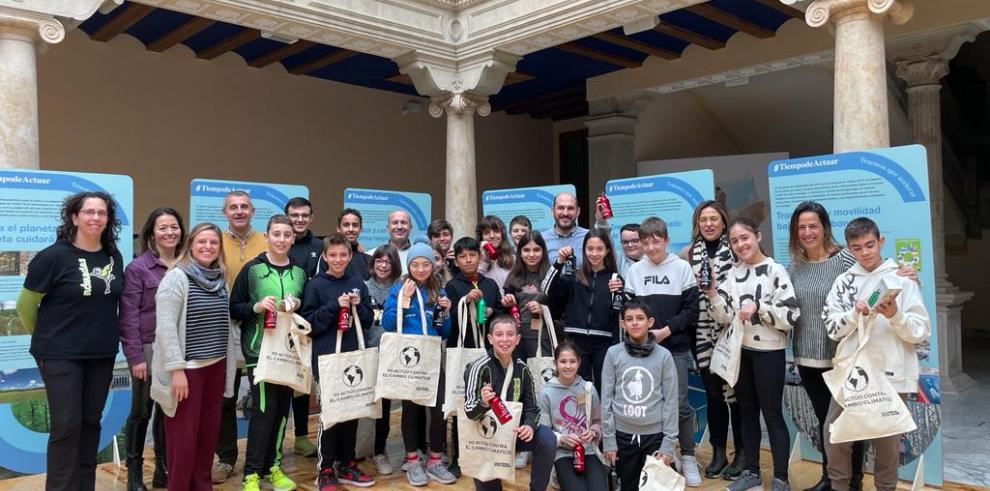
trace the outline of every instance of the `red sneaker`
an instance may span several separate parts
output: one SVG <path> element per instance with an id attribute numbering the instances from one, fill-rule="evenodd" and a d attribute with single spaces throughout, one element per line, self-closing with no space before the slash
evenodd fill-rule
<path id="1" fill-rule="evenodd" d="M 334 474 L 334 469 L 330 467 L 321 470 L 318 476 L 317 483 L 317 487 L 319 491 L 338 491 L 338 481 Z"/>
<path id="2" fill-rule="evenodd" d="M 354 461 L 352 461 L 345 465 L 340 465 L 337 470 L 337 478 L 338 482 L 358 487 L 372 487 L 375 483 L 373 478 L 359 469 Z"/>

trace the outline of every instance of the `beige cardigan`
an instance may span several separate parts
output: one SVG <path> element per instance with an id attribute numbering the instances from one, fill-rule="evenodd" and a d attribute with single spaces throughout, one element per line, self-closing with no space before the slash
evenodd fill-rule
<path id="1" fill-rule="evenodd" d="M 186 332 L 186 307 L 188 298 L 189 278 L 180 268 L 175 267 L 169 270 L 159 284 L 156 296 L 156 334 L 153 350 L 151 373 L 152 379 L 150 395 L 160 406 L 167 416 L 174 417 L 178 404 L 171 391 L 172 371 L 186 368 L 185 350 Z M 234 380 L 236 369 L 236 356 L 238 351 L 234 326 L 231 327 L 227 345 L 225 390 L 224 397 L 234 397 Z"/>

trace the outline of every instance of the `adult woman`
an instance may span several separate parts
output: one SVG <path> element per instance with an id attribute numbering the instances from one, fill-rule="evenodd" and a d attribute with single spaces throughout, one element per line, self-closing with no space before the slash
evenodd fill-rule
<path id="1" fill-rule="evenodd" d="M 398 281 L 402 270 L 397 251 L 391 244 L 375 249 L 370 262 L 370 272 L 371 276 L 366 282 L 372 303 L 371 307 L 374 312 L 374 324 L 366 341 L 368 347 L 379 346 L 382 329 L 381 322 L 385 303 L 391 289 Z M 373 459 L 378 472 L 383 475 L 391 474 L 393 470 L 390 462 L 385 454 L 385 446 L 390 430 L 390 419 L 391 401 L 387 399 L 382 399 L 382 417 L 376 420 L 375 429 L 374 455 Z"/>
<path id="2" fill-rule="evenodd" d="M 538 344 L 542 344 L 543 352 L 549 354 L 554 349 L 550 345 L 549 334 L 545 332 L 542 339 L 537 339 L 538 332 L 530 328 L 532 320 L 542 315 L 542 306 L 547 303 L 547 295 L 541 289 L 541 282 L 550 266 L 545 242 L 539 232 L 526 232 L 517 241 L 516 254 L 518 258 L 506 279 L 502 301 L 504 306 L 518 305 L 520 311 L 522 330 L 522 340 L 513 356 L 525 360 L 535 356 Z M 544 330 L 555 328 L 552 324 L 544 326 Z"/>
<path id="3" fill-rule="evenodd" d="M 487 250 L 483 251 L 482 260 L 479 271 L 489 278 L 495 281 L 499 289 L 503 288 L 505 280 L 515 261 L 511 242 L 507 239 L 505 224 L 497 217 L 490 215 L 484 217 L 476 227 L 477 239 L 482 242 L 483 250 L 485 243 L 492 245 L 497 255 L 494 259 L 488 254 Z"/>
<path id="4" fill-rule="evenodd" d="M 713 450 L 711 463 L 705 470 L 705 477 L 709 479 L 723 476 L 730 481 L 742 472 L 744 461 L 739 407 L 731 388 L 720 377 L 708 370 L 716 336 L 715 322 L 708 313 L 709 299 L 703 294 L 699 298 L 699 316 L 695 332 L 695 356 L 706 392 L 707 404 L 707 418 L 710 440 Z M 726 235 L 727 214 L 722 204 L 716 201 L 710 200 L 701 203 L 694 209 L 692 232 L 693 242 L 681 251 L 681 257 L 689 262 L 696 275 L 700 274 L 701 264 L 707 260 L 717 283 L 723 283 L 735 260 Z M 730 420 L 733 432 L 734 458 L 729 466 L 726 452 L 727 438 Z"/>
<path id="5" fill-rule="evenodd" d="M 800 313 L 786 269 L 763 253 L 760 245 L 761 235 L 756 224 L 747 218 L 737 218 L 728 227 L 728 236 L 733 252 L 740 261 L 727 273 L 725 281 L 705 291 L 710 301 L 708 313 L 722 327 L 731 324 L 743 330 L 743 338 L 739 379 L 734 387 L 741 411 L 743 445 L 746 459 L 746 468 L 737 480 L 727 488 L 731 491 L 743 491 L 763 485 L 760 476 L 760 451 L 761 429 L 759 418 L 763 416 L 768 431 L 773 463 L 774 475 L 771 485 L 773 491 L 789 491 L 788 468 L 789 434 L 784 420 L 782 406 L 787 331 L 791 329 Z"/>
<path id="6" fill-rule="evenodd" d="M 57 227 L 55 243 L 40 251 L 30 262 L 24 284 L 17 302 L 17 311 L 24 329 L 32 333 L 30 353 L 35 358 L 45 385 L 51 421 L 47 451 L 47 468 L 46 489 L 93 489 L 101 425 L 101 415 L 108 395 L 119 337 L 118 304 L 123 288 L 122 259 L 116 244 L 120 227 L 115 203 L 109 194 L 102 192 L 81 192 L 66 198 L 61 207 L 61 224 Z"/>
<path id="7" fill-rule="evenodd" d="M 166 416 L 165 421 L 169 490 L 212 490 L 211 468 L 219 430 L 222 397 L 233 397 L 237 347 L 229 319 L 228 300 L 222 256 L 222 231 L 212 223 L 200 223 L 190 231 L 181 255 L 175 266 L 168 271 L 159 284 L 156 296 L 156 330 L 153 350 L 151 398 L 160 404 Z"/>
<path id="8" fill-rule="evenodd" d="M 565 332 L 578 348 L 583 361 L 578 372 L 586 380 L 593 380 L 597 390 L 601 392 L 601 371 L 607 350 L 618 340 L 618 311 L 613 308 L 613 294 L 621 291 L 624 285 L 621 277 L 613 279 L 613 275 L 617 275 L 611 241 L 607 230 L 595 228 L 587 233 L 583 241 L 584 261 L 572 280 L 562 275 L 563 263 L 575 252 L 568 246 L 562 247 L 554 264 L 547 272 L 542 284 L 545 292 L 549 295 L 551 303 L 558 306 L 563 305 L 565 312 Z"/>
<path id="9" fill-rule="evenodd" d="M 445 337 L 449 336 L 450 322 L 449 316 L 437 327 L 433 317 L 437 306 L 449 314 L 451 303 L 434 273 L 436 265 L 431 247 L 423 243 L 418 243 L 409 249 L 407 260 L 408 273 L 391 290 L 385 304 L 382 325 L 387 331 L 397 330 L 399 310 L 402 309 L 403 334 L 423 334 L 423 323 L 426 323 L 426 335 Z M 425 486 L 429 479 L 445 484 L 453 483 L 457 479 L 440 460 L 446 438 L 446 424 L 442 409 L 442 395 L 444 391 L 444 376 L 442 370 L 438 382 L 438 399 L 434 407 L 426 407 L 407 400 L 402 401 L 402 418 L 401 427 L 406 454 L 407 481 L 414 486 Z M 429 454 L 425 469 L 419 461 L 418 447 L 427 429 L 427 417 L 429 421 Z"/>
<path id="10" fill-rule="evenodd" d="M 164 434 L 164 421 L 160 407 L 150 399 L 151 380 L 148 376 L 156 325 L 155 310 L 155 296 L 158 286 L 168 269 L 174 265 L 185 234 L 181 216 L 173 208 L 163 207 L 152 211 L 142 229 L 140 243 L 144 251 L 125 268 L 124 287 L 120 303 L 120 341 L 131 371 L 132 404 L 125 432 L 129 491 L 146 491 L 143 481 L 143 453 L 148 423 L 154 406 L 155 416 L 153 430 L 154 449 L 156 462 L 152 484 L 156 487 L 167 487 L 167 479 Z"/>

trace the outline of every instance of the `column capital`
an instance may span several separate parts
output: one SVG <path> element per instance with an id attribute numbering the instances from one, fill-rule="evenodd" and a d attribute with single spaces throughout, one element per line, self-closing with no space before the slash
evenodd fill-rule
<path id="1" fill-rule="evenodd" d="M 469 93 L 459 92 L 449 92 L 441 94 L 432 97 L 429 107 L 429 114 L 435 118 L 439 118 L 445 114 L 450 115 L 471 115 L 475 113 L 483 117 L 488 116 L 491 112 L 491 107 L 487 96 Z"/>
<path id="2" fill-rule="evenodd" d="M 65 28 L 61 22 L 54 17 L 49 15 L 4 7 L 0 6 L 0 38 L 17 39 L 38 44 L 55 44 L 61 42 L 66 34 Z"/>
<path id="3" fill-rule="evenodd" d="M 399 68 L 399 72 L 410 77 L 417 91 L 422 95 L 432 97 L 448 93 L 465 93 L 469 92 L 486 96 L 496 94 L 502 89 L 507 74 L 515 71 L 516 63 L 522 58 L 517 55 L 495 50 L 483 53 L 466 60 L 457 60 L 445 59 L 421 52 L 413 49 L 393 59 Z"/>
<path id="4" fill-rule="evenodd" d="M 913 61 L 898 61 L 896 67 L 896 76 L 907 83 L 909 90 L 913 88 L 925 86 L 936 86 L 940 88 L 940 80 L 947 75 L 949 71 L 949 65 L 947 61 L 937 57 L 930 57 L 921 60 Z"/>
<path id="5" fill-rule="evenodd" d="M 815 0 L 808 7 L 805 13 L 806 23 L 812 27 L 820 27 L 828 23 L 839 24 L 851 20 L 872 17 L 884 18 L 889 17 L 893 23 L 898 25 L 906 23 L 911 17 L 913 13 L 913 6 L 909 0 Z"/>

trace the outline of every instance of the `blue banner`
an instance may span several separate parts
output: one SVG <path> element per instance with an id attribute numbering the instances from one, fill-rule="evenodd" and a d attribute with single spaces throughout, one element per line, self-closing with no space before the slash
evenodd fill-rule
<path id="1" fill-rule="evenodd" d="M 251 224 L 255 230 L 265 231 L 268 219 L 273 215 L 283 213 L 285 203 L 292 197 L 309 197 L 308 187 L 302 185 L 199 179 L 193 179 L 190 185 L 190 215 L 189 222 L 191 226 L 203 222 L 212 222 L 225 231 L 229 225 L 223 213 L 224 198 L 231 191 L 244 191 L 250 195 L 255 211 Z"/>
<path id="2" fill-rule="evenodd" d="M 405 210 L 410 216 L 412 229 L 409 236 L 410 240 L 414 239 L 417 235 L 424 235 L 431 220 L 432 197 L 428 193 L 406 192 L 402 191 L 347 188 L 344 192 L 343 207 L 348 208 L 354 208 L 361 212 L 363 222 L 361 240 L 362 244 L 370 251 L 375 247 L 388 242 L 389 236 L 386 228 L 388 221 L 388 215 L 395 210 Z"/>
<path id="3" fill-rule="evenodd" d="M 929 341 L 916 347 L 922 372 L 916 397 L 908 400 L 907 404 L 919 428 L 903 437 L 900 474 L 901 479 L 913 479 L 920 455 L 924 455 L 924 475 L 927 484 L 942 485 L 941 411 L 938 378 L 937 313 L 935 301 L 931 217 L 928 194 L 926 149 L 918 144 L 870 151 L 773 161 L 768 167 L 775 258 L 782 263 L 789 263 L 788 232 L 791 213 L 801 201 L 812 200 L 821 203 L 829 212 L 834 237 L 842 243 L 844 227 L 854 218 L 864 216 L 876 221 L 885 239 L 882 255 L 914 267 L 918 272 L 924 302 L 932 323 L 932 334 Z M 812 433 L 818 422 L 801 387 L 789 387 L 785 394 L 785 403 L 801 436 L 802 455 L 820 459 L 818 435 Z"/>
<path id="4" fill-rule="evenodd" d="M 529 218 L 535 231 L 540 232 L 550 229 L 553 225 L 552 205 L 556 195 L 563 192 L 576 193 L 575 187 L 569 184 L 564 185 L 553 185 L 523 188 L 493 190 L 485 191 L 482 196 L 482 205 L 483 215 L 493 215 L 501 219 L 505 223 L 507 235 L 511 220 L 516 216 L 523 215 Z"/>
<path id="5" fill-rule="evenodd" d="M 45 472 L 48 432 L 48 413 L 44 385 L 35 361 L 28 351 L 31 337 L 21 325 L 14 307 L 25 278 L 28 265 L 37 252 L 54 243 L 63 200 L 72 194 L 83 191 L 105 191 L 113 197 L 121 227 L 118 246 L 126 265 L 132 258 L 134 245 L 133 182 L 129 176 L 119 175 L 31 170 L 0 169 L 0 261 L 0 428 L 4 428 L 0 435 L 0 465 L 14 472 L 23 473 Z M 112 391 L 103 413 L 100 448 L 105 447 L 124 424 L 129 410 L 130 392 L 125 389 Z M 118 366 L 126 366 L 119 354 Z"/>

